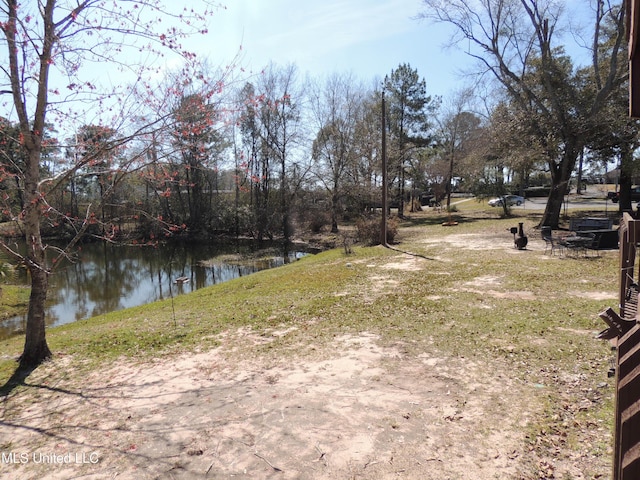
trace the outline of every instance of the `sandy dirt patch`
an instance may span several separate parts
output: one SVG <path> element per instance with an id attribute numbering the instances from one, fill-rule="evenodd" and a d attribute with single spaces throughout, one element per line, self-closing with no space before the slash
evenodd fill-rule
<path id="1" fill-rule="evenodd" d="M 486 234 L 453 234 L 442 237 L 434 238 L 424 238 L 421 243 L 430 244 L 436 244 L 445 251 L 458 250 L 462 249 L 469 250 L 494 250 L 498 249 L 502 250 L 507 249 L 519 252 L 514 246 L 513 238 L 508 231 L 504 233 Z M 529 250 L 541 250 L 535 239 L 530 238 L 526 248 Z M 542 243 L 542 249 L 544 249 L 544 243 Z"/>
<path id="2" fill-rule="evenodd" d="M 32 405 L 19 405 L 20 396 L 5 398 L 0 433 L 4 450 L 28 456 L 26 463 L 0 464 L 0 477 L 11 479 L 123 478 L 127 479 L 212 478 L 342 479 L 351 478 L 469 479 L 516 478 L 522 453 L 522 430 L 535 407 L 516 401 L 527 387 L 519 385 L 462 358 L 443 359 L 428 351 L 410 357 L 400 345 L 381 345 L 378 337 L 367 333 L 336 338 L 330 354 L 304 361 L 261 359 L 233 361 L 218 350 L 136 365 L 124 362 L 85 377 L 50 385 L 48 373 L 62 366 L 59 358 L 26 379 L 37 397 Z M 35 456 L 72 456 L 72 462 L 53 464 Z M 227 334 L 227 340 L 250 341 L 244 331 Z"/>

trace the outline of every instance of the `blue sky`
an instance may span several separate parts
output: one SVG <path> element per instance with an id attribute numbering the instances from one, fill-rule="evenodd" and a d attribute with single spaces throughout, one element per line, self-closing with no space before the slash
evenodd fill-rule
<path id="1" fill-rule="evenodd" d="M 401 63 L 409 63 L 426 80 L 428 93 L 445 96 L 464 84 L 457 72 L 468 59 L 464 53 L 455 50 L 443 51 L 442 47 L 450 35 L 444 26 L 435 26 L 414 17 L 421 11 L 421 0 L 325 0 L 321 2 L 293 0 L 228 0 L 225 10 L 220 10 L 212 21 L 206 41 L 210 48 L 208 54 L 213 64 L 230 60 L 242 45 L 241 65 L 249 71 L 259 71 L 270 61 L 283 65 L 294 62 L 302 73 L 317 77 L 336 72 L 352 72 L 366 84 L 382 78 Z"/>
<path id="2" fill-rule="evenodd" d="M 249 71 L 258 72 L 271 61 L 277 64 L 295 63 L 303 75 L 308 72 L 313 78 L 337 72 L 352 72 L 366 84 L 382 78 L 401 63 L 409 63 L 426 80 L 428 93 L 445 97 L 451 96 L 471 82 L 462 73 L 472 65 L 472 59 L 457 48 L 445 48 L 451 35 L 451 27 L 415 19 L 424 8 L 421 0 L 222 0 L 226 10 L 220 10 L 212 21 L 206 41 L 208 49 L 205 53 L 214 65 L 230 61 L 242 45 L 241 65 Z M 567 18 L 575 20 L 591 10 L 590 0 L 566 0 Z"/>
<path id="3" fill-rule="evenodd" d="M 209 24 L 208 34 L 187 41 L 186 48 L 209 60 L 211 66 L 225 66 L 240 52 L 239 64 L 247 72 L 257 73 L 271 61 L 281 65 L 296 63 L 302 76 L 306 74 L 316 78 L 338 72 L 352 73 L 367 86 L 373 86 L 374 81 L 380 81 L 401 63 L 409 63 L 426 81 L 428 94 L 442 96 L 445 100 L 470 83 L 471 79 L 465 79 L 462 72 L 473 64 L 472 59 L 457 48 L 444 49 L 452 33 L 451 27 L 415 18 L 424 9 L 422 0 L 219 0 L 226 7 L 217 11 Z M 97 82 L 123 82 L 122 72 L 111 73 L 111 66 L 91 64 L 89 80 Z M 580 13 L 589 11 L 591 0 L 566 0 L 564 4 Z M 167 62 L 167 68 L 176 68 L 181 59 L 176 58 Z M 188 2 L 172 2 L 179 10 Z M 578 18 L 575 14 L 568 18 Z"/>

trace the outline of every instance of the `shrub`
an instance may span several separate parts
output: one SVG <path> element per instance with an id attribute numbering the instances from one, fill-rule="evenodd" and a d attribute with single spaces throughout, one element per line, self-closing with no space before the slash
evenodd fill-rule
<path id="1" fill-rule="evenodd" d="M 358 240 L 364 244 L 372 246 L 380 244 L 381 230 L 381 216 L 376 215 L 375 215 L 361 217 L 356 223 L 356 228 Z M 387 221 L 387 241 L 392 244 L 398 231 L 398 223 L 396 217 L 390 217 Z"/>
<path id="2" fill-rule="evenodd" d="M 320 233 L 322 229 L 326 226 L 331 224 L 331 220 L 330 215 L 326 212 L 316 210 L 309 220 L 309 228 L 312 233 Z"/>

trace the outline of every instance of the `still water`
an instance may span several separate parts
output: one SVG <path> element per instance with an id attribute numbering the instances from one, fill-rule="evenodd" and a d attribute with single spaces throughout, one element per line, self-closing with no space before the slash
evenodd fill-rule
<path id="1" fill-rule="evenodd" d="M 295 260 L 306 254 L 300 249 L 285 250 L 282 246 L 258 250 L 251 244 L 219 245 L 184 243 L 172 243 L 155 247 L 118 246 L 100 243 L 83 244 L 76 260 L 58 268 L 50 278 L 46 322 L 48 326 L 55 326 L 167 298 L 266 269 L 276 267 Z M 27 315 L 0 321 L 0 339 L 23 332 Z M 175 280 L 182 277 L 189 280 L 181 283 Z M 22 282 L 28 283 L 24 270 Z"/>

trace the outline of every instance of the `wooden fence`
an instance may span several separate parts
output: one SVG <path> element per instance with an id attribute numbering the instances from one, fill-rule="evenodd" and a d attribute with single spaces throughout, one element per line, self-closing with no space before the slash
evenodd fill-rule
<path id="1" fill-rule="evenodd" d="M 616 382 L 613 480 L 640 480 L 640 324 L 636 324 L 638 309 L 638 280 L 640 276 L 636 272 L 636 254 L 640 239 L 640 220 L 633 219 L 629 214 L 625 214 L 619 230 L 620 240 L 619 244 L 620 252 L 619 304 L 620 314 L 616 314 L 610 309 L 600 315 L 610 327 L 600 335 L 604 338 L 610 338 L 616 347 Z"/>

